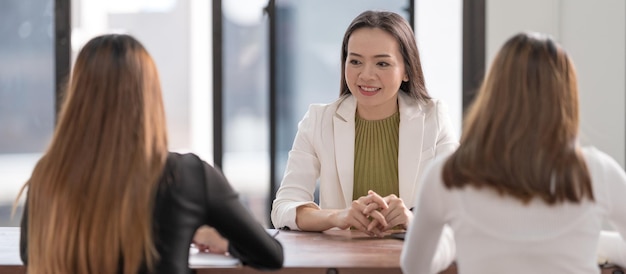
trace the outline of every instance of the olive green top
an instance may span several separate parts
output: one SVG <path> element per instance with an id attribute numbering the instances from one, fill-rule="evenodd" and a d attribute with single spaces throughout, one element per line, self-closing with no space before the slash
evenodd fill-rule
<path id="1" fill-rule="evenodd" d="M 399 130 L 399 124 L 400 120 L 399 111 L 391 116 L 381 120 L 364 120 L 357 115 L 355 120 L 356 124 L 354 166 L 354 176 L 353 201 L 362 196 L 367 195 L 368 190 L 372 190 L 384 197 L 391 194 L 399 195 L 398 164 Z"/>

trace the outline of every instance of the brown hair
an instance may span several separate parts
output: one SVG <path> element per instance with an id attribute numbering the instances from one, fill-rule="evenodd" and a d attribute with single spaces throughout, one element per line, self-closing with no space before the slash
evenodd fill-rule
<path id="1" fill-rule="evenodd" d="M 446 162 L 442 174 L 445 184 L 448 188 L 469 185 L 479 187 L 485 186 L 526 202 L 535 197 L 542 198 L 548 205 L 566 201 L 579 202 L 584 198 L 594 199 L 589 173 L 578 144 L 579 111 L 578 90 L 575 70 L 572 62 L 565 51 L 547 36 L 533 33 L 521 33 L 509 39 L 498 53 L 466 117 L 460 147 Z"/>
<path id="2" fill-rule="evenodd" d="M 343 38 L 341 58 L 341 72 L 340 95 L 350 94 L 345 78 L 345 65 L 347 58 L 347 48 L 349 39 L 354 31 L 363 28 L 378 28 L 383 30 L 395 37 L 399 44 L 405 67 L 409 80 L 401 83 L 400 89 L 415 98 L 423 101 L 431 98 L 426 90 L 421 63 L 414 33 L 408 22 L 402 17 L 396 13 L 384 11 L 365 11 L 356 17 L 351 23 L 347 29 Z"/>
<path id="3" fill-rule="evenodd" d="M 81 50 L 77 58 L 55 132 L 50 146 L 35 167 L 31 177 L 25 185 L 28 189 L 27 209 L 28 225 L 28 272 L 33 273 L 118 273 L 118 267 L 123 266 L 122 273 L 136 273 L 144 263 L 151 269 L 157 256 L 152 237 L 152 219 L 155 190 L 167 156 L 167 141 L 165 119 L 159 79 L 155 63 L 142 45 L 129 35 L 104 35 L 92 39 Z"/>

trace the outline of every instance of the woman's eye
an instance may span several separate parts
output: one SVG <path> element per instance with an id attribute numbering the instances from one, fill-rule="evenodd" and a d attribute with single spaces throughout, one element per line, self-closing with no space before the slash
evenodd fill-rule
<path id="1" fill-rule="evenodd" d="M 379 61 L 378 66 L 382 67 L 386 67 L 389 66 L 389 63 L 385 62 L 380 62 Z"/>
<path id="2" fill-rule="evenodd" d="M 349 63 L 353 65 L 359 65 L 360 63 L 360 61 L 356 60 L 350 60 Z"/>

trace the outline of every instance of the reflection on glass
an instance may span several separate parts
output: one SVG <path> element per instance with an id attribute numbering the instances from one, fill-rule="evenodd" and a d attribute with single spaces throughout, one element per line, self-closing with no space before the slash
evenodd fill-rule
<path id="1" fill-rule="evenodd" d="M 50 0 L 1 0 L 0 5 L 0 196 L 0 226 L 19 226 L 19 214 L 14 220 L 10 219 L 11 207 L 19 189 L 29 177 L 36 161 L 44 150 L 52 135 L 54 120 L 55 72 L 54 67 L 53 29 L 53 18 L 54 2 Z"/>

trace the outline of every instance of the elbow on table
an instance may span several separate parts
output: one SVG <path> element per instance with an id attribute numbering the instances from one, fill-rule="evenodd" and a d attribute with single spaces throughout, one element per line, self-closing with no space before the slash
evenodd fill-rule
<path id="1" fill-rule="evenodd" d="M 280 229 L 284 229 L 286 228 L 291 229 L 295 229 L 295 226 L 291 224 L 295 221 L 295 210 L 289 210 L 290 206 L 287 204 L 280 204 L 275 201 L 272 208 L 271 215 L 271 221 L 274 228 Z"/>
<path id="2" fill-rule="evenodd" d="M 273 254 L 270 256 L 265 256 L 258 258 L 260 260 L 251 260 L 247 262 L 243 262 L 243 264 L 259 270 L 277 270 L 282 268 L 284 263 L 284 256 L 281 249 L 280 253 Z"/>
<path id="3" fill-rule="evenodd" d="M 282 268 L 284 263 L 284 255 L 283 248 L 281 243 L 274 239 L 274 244 L 266 245 L 265 248 L 259 249 L 253 252 L 247 251 L 241 252 L 235 248 L 229 245 L 229 253 L 233 256 L 240 259 L 242 264 L 256 269 L 263 270 L 276 270 Z"/>
<path id="4" fill-rule="evenodd" d="M 270 270 L 276 270 L 282 268 L 284 263 L 284 255 L 282 251 L 282 247 L 281 246 L 280 252 L 278 252 L 269 258 L 265 261 L 266 264 L 265 269 Z"/>

